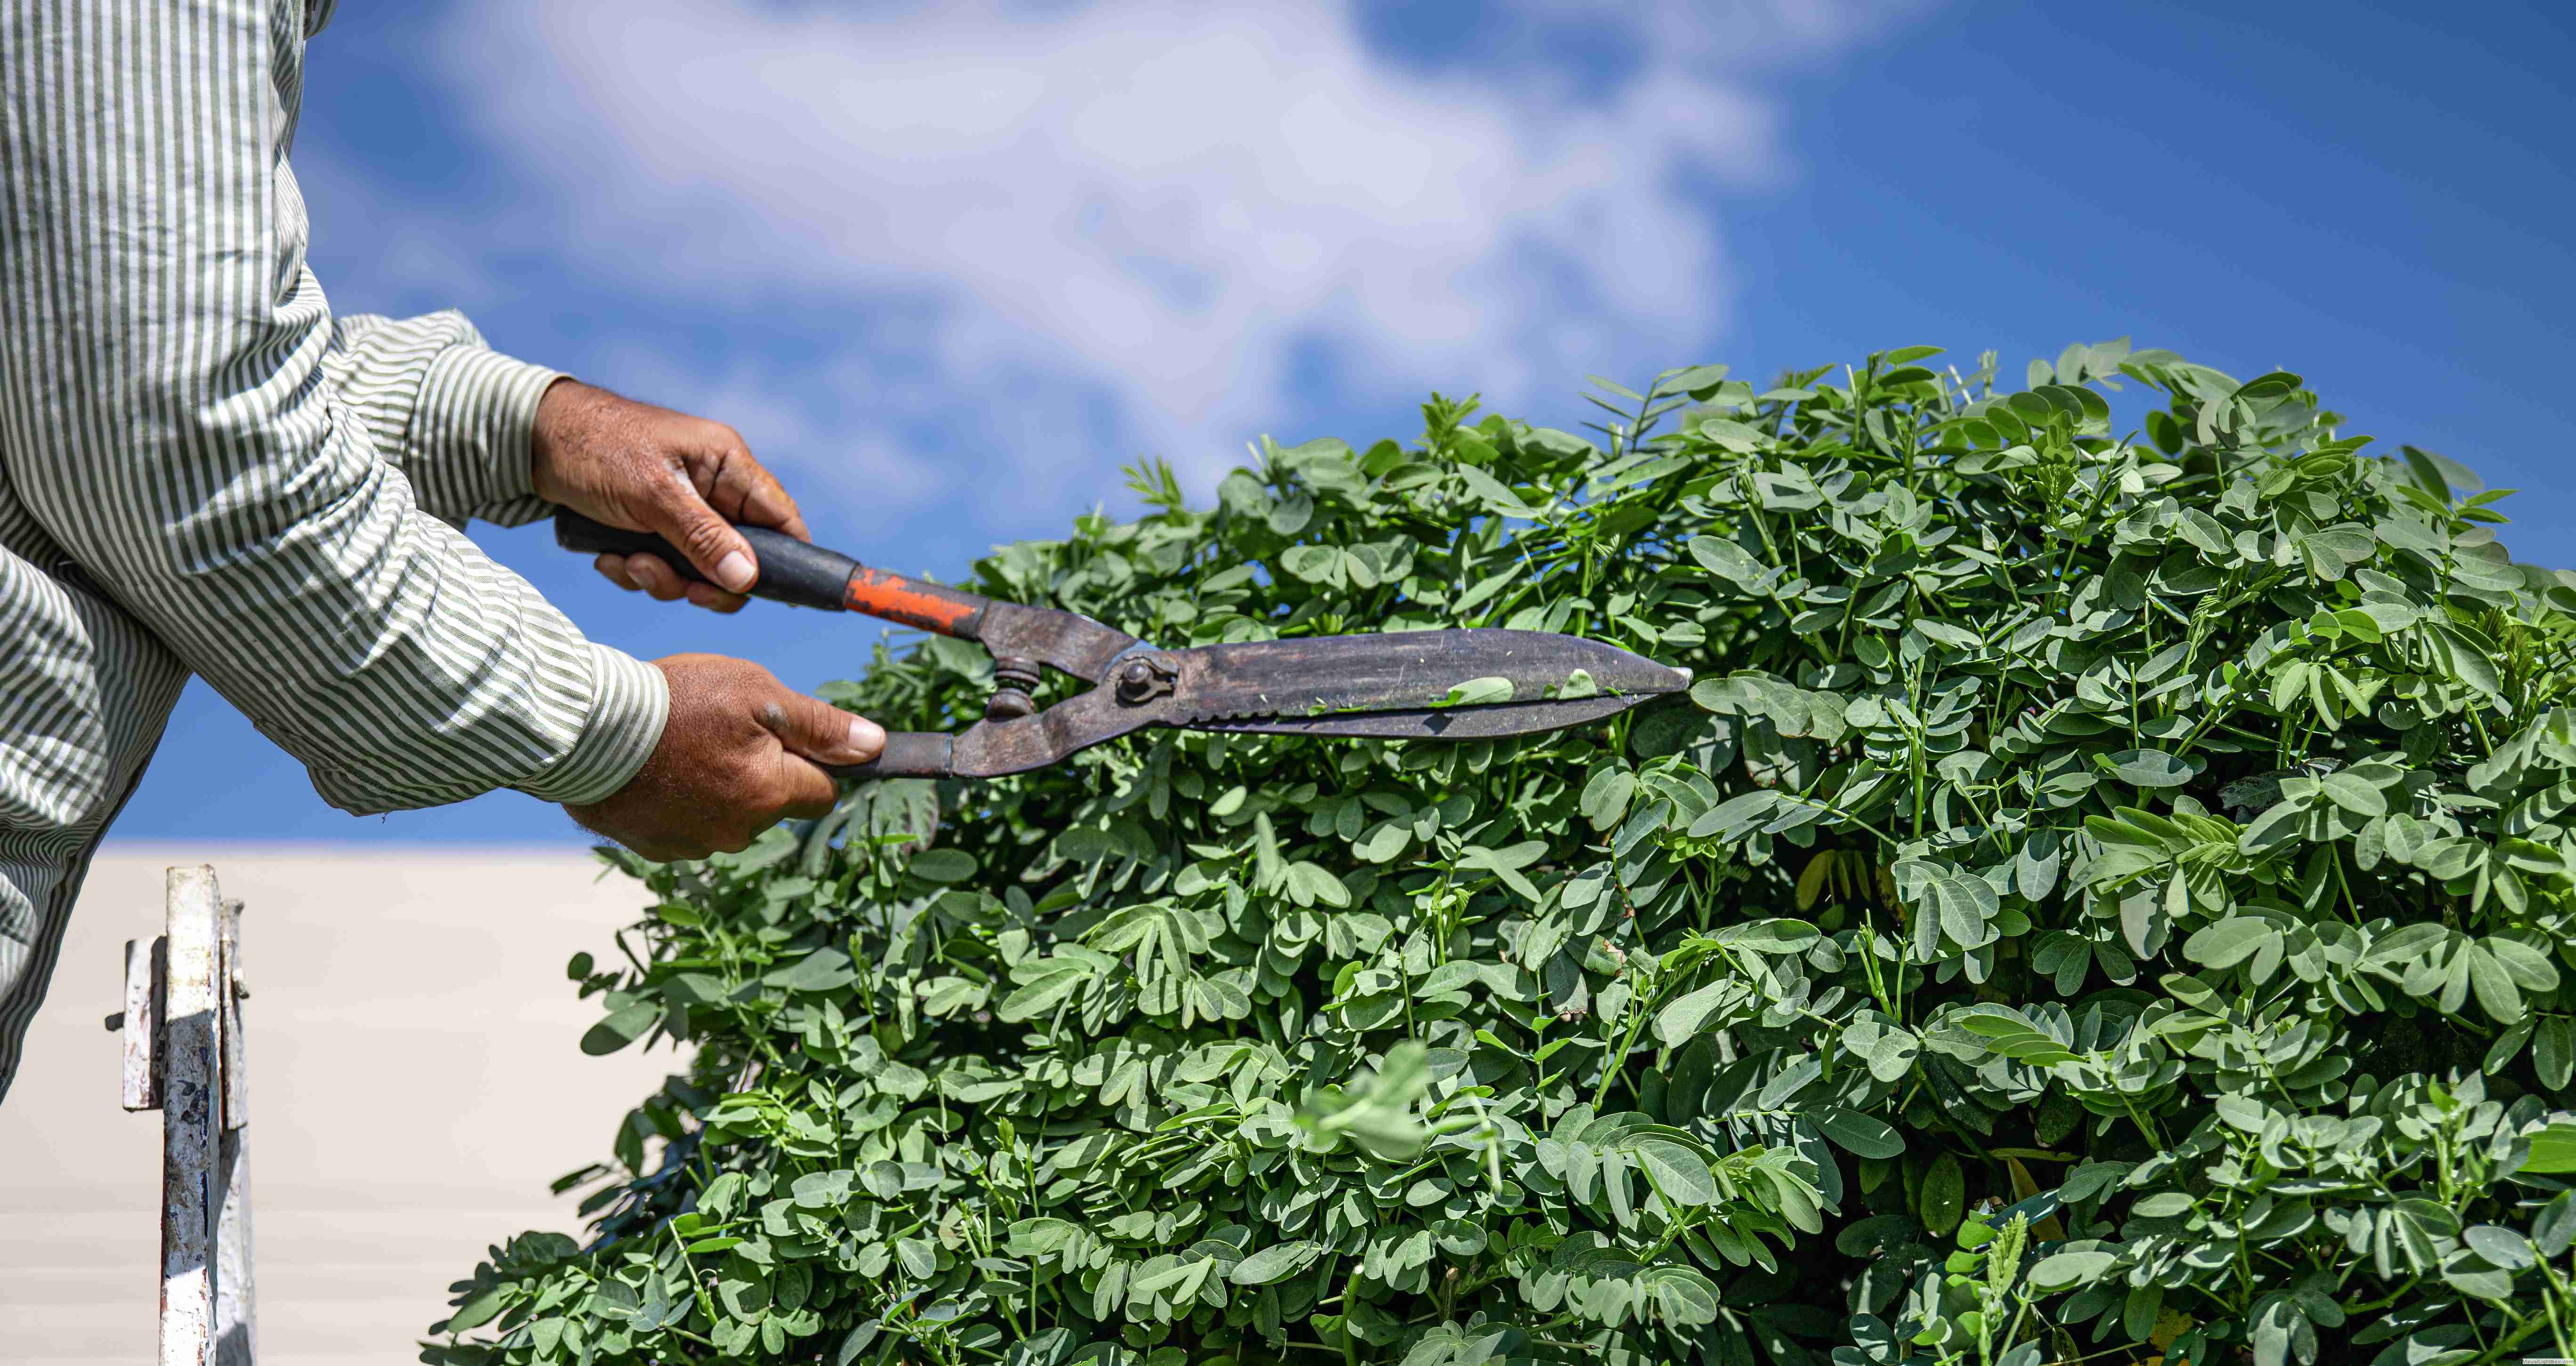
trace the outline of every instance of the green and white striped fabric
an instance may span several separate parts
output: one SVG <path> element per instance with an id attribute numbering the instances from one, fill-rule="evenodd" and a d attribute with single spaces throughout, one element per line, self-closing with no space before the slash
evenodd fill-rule
<path id="1" fill-rule="evenodd" d="M 299 107 L 305 39 L 327 18 L 329 0 L 0 0 L 0 1094 L 4 1096 L 92 849 L 140 776 L 189 673 L 201 676 L 307 767 L 325 799 L 358 813 L 452 802 L 505 786 L 559 803 L 596 800 L 623 786 L 658 741 L 668 697 L 658 670 L 586 639 L 524 580 L 486 558 L 456 528 L 471 516 L 516 525 L 544 512 L 530 485 L 530 424 L 552 372 L 492 353 L 462 316 L 334 318 L 305 260 L 306 213 L 286 159 Z"/>

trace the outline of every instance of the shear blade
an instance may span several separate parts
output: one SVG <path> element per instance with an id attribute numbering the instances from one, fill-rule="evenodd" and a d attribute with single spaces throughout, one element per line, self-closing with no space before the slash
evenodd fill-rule
<path id="1" fill-rule="evenodd" d="M 1031 716 L 979 722 L 956 736 L 941 772 L 956 777 L 991 777 L 1037 769 L 1112 738 L 1152 726 L 1319 737 L 1462 740 L 1534 734 L 1590 723 L 1688 686 L 1691 674 L 1602 643 L 1546 633 L 1474 629 L 1210 645 L 1175 651 L 1131 650 L 1128 664 L 1108 667 L 1112 680 Z M 1508 701 L 1484 695 L 1501 689 L 1469 689 L 1459 705 L 1445 705 L 1466 685 L 1496 678 L 1509 685 Z"/>
<path id="2" fill-rule="evenodd" d="M 1323 737 L 1453 741 L 1500 738 L 1552 732 L 1606 719 L 1653 697 L 1649 696 L 1600 697 L 1543 702 L 1353 713 L 1306 717 L 1287 717 L 1193 723 L 1189 728 L 1203 731 Z"/>
<path id="3" fill-rule="evenodd" d="M 1569 702 L 1603 702 L 1607 708 L 1563 723 L 1576 725 L 1647 698 L 1685 689 L 1691 676 L 1612 645 L 1565 635 L 1496 629 L 1462 629 L 1266 641 L 1202 646 L 1176 653 L 1186 656 L 1172 723 L 1205 728 L 1201 723 L 1332 719 L 1349 714 L 1406 711 L 1499 711 Z M 1443 707 L 1467 685 L 1498 678 L 1510 688 L 1505 699 L 1462 697 L 1462 701 L 1494 701 L 1498 706 Z M 1309 727 L 1281 733 L 1380 734 L 1376 731 Z M 1433 733 L 1423 719 L 1407 734 L 1458 733 L 1456 721 Z M 1523 730 L 1490 730 L 1489 735 L 1548 728 L 1535 719 Z"/>

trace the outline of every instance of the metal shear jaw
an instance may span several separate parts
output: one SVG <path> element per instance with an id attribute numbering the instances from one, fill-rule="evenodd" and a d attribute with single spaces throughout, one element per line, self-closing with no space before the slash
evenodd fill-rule
<path id="1" fill-rule="evenodd" d="M 885 751 L 870 764 L 832 768 L 840 777 L 996 777 L 1051 765 L 1079 750 L 1159 721 L 1162 710 L 1146 704 L 1169 694 L 1178 669 L 1149 644 L 1088 618 L 1066 611 L 995 602 L 984 609 L 976 637 L 993 657 L 996 688 L 988 699 L 984 718 L 958 733 L 890 732 Z M 1098 686 L 1039 711 L 1031 695 L 1045 666 Z"/>
<path id="2" fill-rule="evenodd" d="M 853 611 L 983 645 L 993 658 L 995 685 L 982 718 L 959 733 L 891 733 L 878 760 L 833 771 L 849 777 L 992 777 L 1044 767 L 1092 745 L 1156 724 L 1220 732 L 1412 740 L 1483 739 L 1548 732 L 1607 718 L 1639 703 L 1689 687 L 1690 674 L 1603 643 L 1563 635 L 1511 630 L 1467 629 L 1223 643 L 1167 651 L 1074 612 L 1005 602 L 864 566 L 849 557 L 763 528 L 738 526 L 761 565 L 751 595 L 829 611 Z M 702 578 L 678 550 L 650 533 L 619 530 L 559 509 L 555 524 L 560 545 L 587 553 L 655 553 L 684 578 Z M 1039 712 L 1031 695 L 1048 667 L 1096 686 Z M 1476 703 L 1461 705 L 1471 682 Z"/>
<path id="3" fill-rule="evenodd" d="M 1220 732 L 1411 740 L 1487 739 L 1549 732 L 1608 718 L 1649 699 L 1687 688 L 1691 675 L 1599 642 L 1543 633 L 1473 629 L 1225 643 L 1161 650 L 1073 614 L 1021 608 L 1060 641 L 1086 642 L 1091 655 L 1058 653 L 1084 669 L 1098 657 L 1097 686 L 1038 713 L 1026 710 L 1026 693 L 998 689 L 984 719 L 954 736 L 894 735 L 879 761 L 843 771 L 851 776 L 993 777 L 1044 767 L 1084 748 L 1154 725 Z M 1500 679 L 1514 696 L 1480 705 L 1446 705 L 1461 684 Z M 1112 637 L 1128 643 L 1109 653 Z"/>

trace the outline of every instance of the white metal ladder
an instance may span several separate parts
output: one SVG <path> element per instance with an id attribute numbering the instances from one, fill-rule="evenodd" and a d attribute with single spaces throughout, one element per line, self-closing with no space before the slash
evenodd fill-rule
<path id="1" fill-rule="evenodd" d="M 123 1039 L 123 1105 L 129 1111 L 160 1109 L 164 1116 L 159 1362 L 164 1366 L 254 1366 L 250 1193 L 247 1143 L 239 936 L 240 901 L 222 899 L 211 866 L 167 869 L 165 933 L 145 948 L 137 940 L 125 943 L 124 1010 L 106 1021 Z"/>

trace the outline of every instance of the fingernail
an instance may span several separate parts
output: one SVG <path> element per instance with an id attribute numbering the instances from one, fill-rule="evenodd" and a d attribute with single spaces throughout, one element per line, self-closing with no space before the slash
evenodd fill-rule
<path id="1" fill-rule="evenodd" d="M 847 743 L 851 753 L 873 755 L 881 752 L 885 741 L 885 733 L 880 725 L 864 717 L 853 717 L 850 723 Z"/>
<path id="2" fill-rule="evenodd" d="M 716 579 L 730 591 L 740 592 L 749 588 L 754 580 L 755 572 L 752 560 L 742 550 L 728 553 L 716 566 Z"/>

